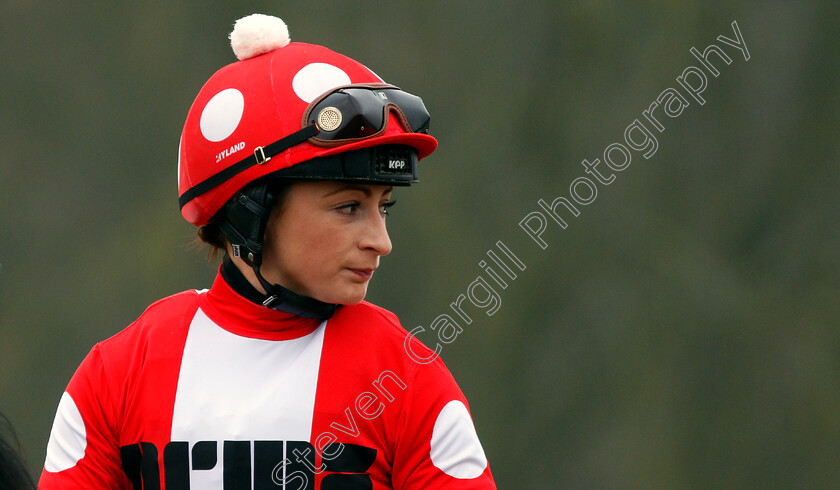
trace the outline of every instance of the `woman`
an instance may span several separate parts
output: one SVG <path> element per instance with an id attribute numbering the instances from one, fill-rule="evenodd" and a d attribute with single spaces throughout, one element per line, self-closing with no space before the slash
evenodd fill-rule
<path id="1" fill-rule="evenodd" d="M 230 39 L 239 61 L 221 69 L 204 85 L 188 113 L 180 144 L 179 186 L 182 215 L 199 228 L 199 237 L 226 254 L 211 290 L 184 292 L 152 304 L 136 322 L 112 338 L 96 345 L 72 378 L 59 404 L 39 488 L 256 488 L 495 488 L 484 452 L 477 437 L 463 395 L 442 362 L 427 349 L 420 353 L 430 360 L 422 365 L 404 351 L 407 334 L 392 313 L 362 301 L 380 258 L 392 249 L 384 222 L 393 187 L 417 182 L 417 162 L 435 149 L 436 140 L 428 134 L 429 116 L 420 99 L 386 83 L 362 64 L 320 46 L 290 42 L 285 24 L 277 18 L 255 15 L 238 20 Z"/>

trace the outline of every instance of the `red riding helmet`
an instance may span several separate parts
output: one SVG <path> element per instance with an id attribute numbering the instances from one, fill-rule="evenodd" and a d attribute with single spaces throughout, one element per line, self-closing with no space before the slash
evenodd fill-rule
<path id="1" fill-rule="evenodd" d="M 197 226 L 206 224 L 239 190 L 258 179 L 273 174 L 284 178 L 346 180 L 394 185 L 406 185 L 417 181 L 416 161 L 432 153 L 438 142 L 427 133 L 429 116 L 420 98 L 389 85 L 361 63 L 321 46 L 301 43 L 290 43 L 286 26 L 279 18 L 256 14 L 237 21 L 230 41 L 239 60 L 218 70 L 204 85 L 190 108 L 180 141 L 178 181 L 181 212 L 186 220 Z"/>

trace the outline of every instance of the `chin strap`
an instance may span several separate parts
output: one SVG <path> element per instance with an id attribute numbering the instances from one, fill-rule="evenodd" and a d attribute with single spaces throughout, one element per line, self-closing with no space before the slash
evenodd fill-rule
<path id="1" fill-rule="evenodd" d="M 219 222 L 220 228 L 231 244 L 232 256 L 240 258 L 253 269 L 260 284 L 266 292 L 263 298 L 258 300 L 253 293 L 263 296 L 243 278 L 241 279 L 253 289 L 246 297 L 269 308 L 282 311 L 303 317 L 325 320 L 332 317 L 338 305 L 322 302 L 316 299 L 298 294 L 280 285 L 269 283 L 261 273 L 263 237 L 276 196 L 267 182 L 261 182 L 249 186 L 236 194 L 225 206 Z M 234 263 L 228 262 L 237 275 L 241 276 Z M 228 276 L 235 275 L 233 270 L 228 270 Z M 241 284 L 240 289 L 245 289 Z"/>
<path id="2" fill-rule="evenodd" d="M 337 305 L 323 302 L 310 297 L 300 295 L 278 284 L 271 284 L 262 276 L 259 266 L 252 266 L 258 280 L 266 292 L 265 298 L 262 302 L 263 306 L 273 309 L 282 311 L 306 318 L 311 318 L 325 320 L 331 317 L 336 311 Z"/>

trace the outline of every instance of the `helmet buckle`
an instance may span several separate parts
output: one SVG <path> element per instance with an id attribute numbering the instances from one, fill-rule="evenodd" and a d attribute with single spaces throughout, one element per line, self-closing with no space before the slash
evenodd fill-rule
<path id="1" fill-rule="evenodd" d="M 254 151 L 254 156 L 256 160 L 257 165 L 262 165 L 271 160 L 271 157 L 266 157 L 264 150 L 262 146 L 257 146 Z"/>

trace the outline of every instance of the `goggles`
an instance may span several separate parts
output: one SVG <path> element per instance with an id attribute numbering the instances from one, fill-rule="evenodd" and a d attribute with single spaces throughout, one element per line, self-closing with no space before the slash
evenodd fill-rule
<path id="1" fill-rule="evenodd" d="M 179 205 L 183 208 L 189 201 L 251 167 L 264 164 L 283 151 L 306 141 L 320 147 L 332 147 L 379 136 L 386 132 L 390 112 L 394 113 L 404 129 L 412 133 L 428 133 L 430 116 L 420 97 L 404 92 L 392 85 L 381 83 L 372 83 L 340 87 L 313 100 L 304 112 L 300 130 L 263 147 L 257 147 L 252 155 L 222 170 L 190 188 L 179 197 Z M 284 169 L 277 173 L 290 177 L 298 177 L 380 181 L 394 181 L 397 185 L 417 182 L 416 163 L 418 158 L 415 150 L 396 150 L 392 149 L 368 149 L 327 157 L 318 158 Z M 339 175 L 329 170 L 337 164 L 342 171 Z"/>
<path id="2" fill-rule="evenodd" d="M 338 88 L 312 101 L 304 112 L 302 120 L 302 128 L 315 125 L 320 132 L 308 141 L 319 146 L 336 146 L 381 135 L 386 131 L 390 112 L 394 112 L 404 129 L 413 133 L 428 133 L 429 129 L 430 116 L 421 98 L 403 91 L 393 85 L 383 84 L 359 84 Z"/>

